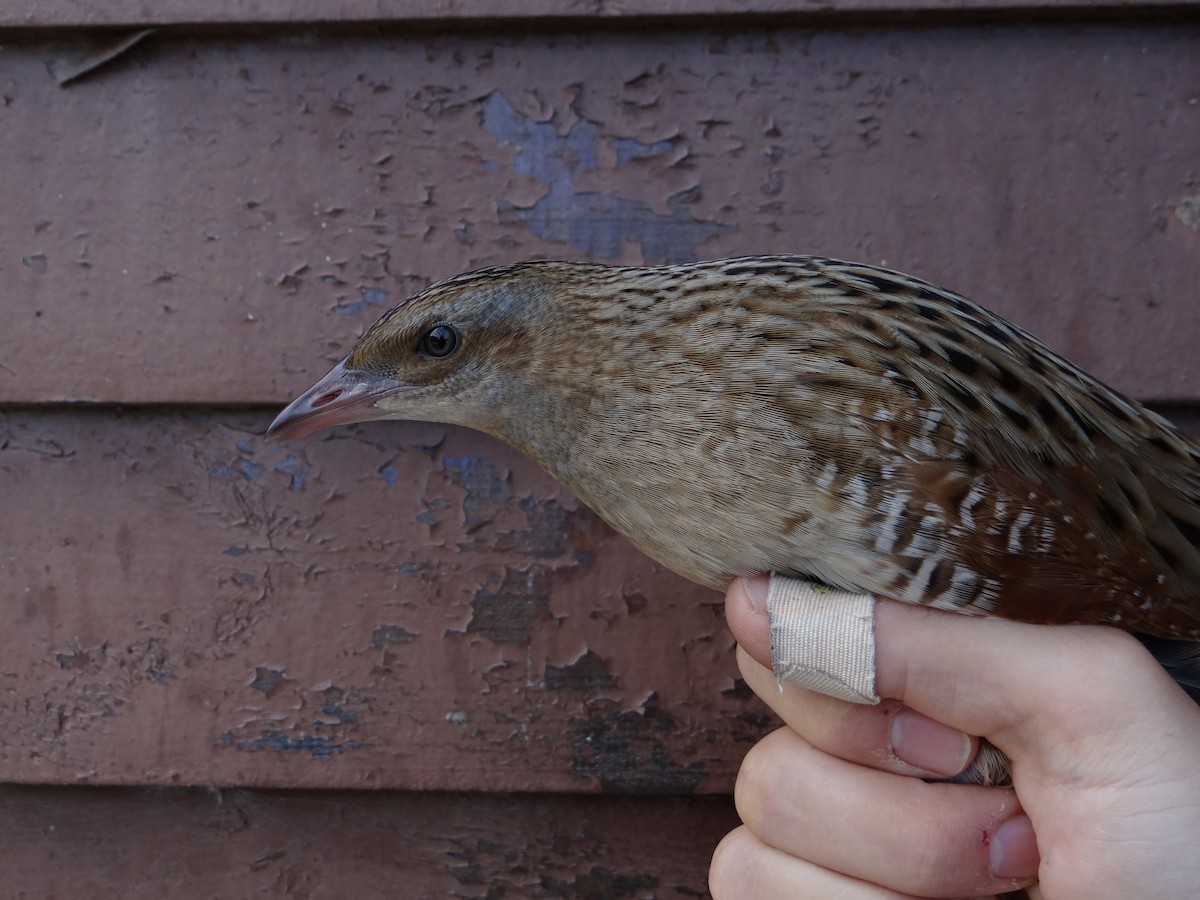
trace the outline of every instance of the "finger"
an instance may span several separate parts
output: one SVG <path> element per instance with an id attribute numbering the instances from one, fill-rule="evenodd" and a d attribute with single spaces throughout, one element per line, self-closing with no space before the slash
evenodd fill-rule
<path id="1" fill-rule="evenodd" d="M 810 862 L 787 854 L 761 841 L 744 825 L 726 835 L 714 852 L 709 874 L 709 888 L 714 900 L 868 900 L 915 900 L 915 898 L 825 869 Z"/>
<path id="2" fill-rule="evenodd" d="M 977 619 L 884 601 L 877 604 L 877 688 L 882 695 L 895 698 L 933 718 L 990 740 L 1014 758 L 1018 756 L 1045 772 L 1055 769 L 1064 775 L 1080 763 L 1080 751 L 1091 745 L 1101 750 L 1130 729 L 1155 733 L 1177 729 L 1180 721 L 1195 720 L 1195 706 L 1135 638 L 1114 629 L 1097 626 L 1039 626 L 994 619 Z M 1103 774 L 1091 769 L 1091 778 Z"/>
<path id="3" fill-rule="evenodd" d="M 1149 873 L 1168 888 L 1158 896 L 1184 896 L 1195 889 L 1194 842 L 1200 786 L 1196 766 L 1196 748 L 1200 746 L 1200 718 L 1194 703 L 1135 639 L 1114 629 L 1095 626 L 1032 626 L 997 620 L 975 620 L 882 602 L 877 607 L 877 685 L 880 692 L 895 697 L 937 719 L 987 737 L 1013 759 L 1013 782 L 1038 830 L 1037 842 L 1048 862 L 1041 879 L 1047 897 L 1069 889 L 1081 896 L 1152 896 L 1133 887 Z"/>
<path id="4" fill-rule="evenodd" d="M 726 616 L 740 646 L 739 663 L 748 686 L 764 699 L 786 723 L 819 749 L 847 760 L 892 772 L 920 777 L 947 778 L 957 775 L 975 758 L 979 740 L 889 700 L 875 706 L 846 703 L 786 682 L 778 685 L 770 668 L 770 639 L 765 597 L 766 578 L 749 580 L 737 579 L 728 590 Z"/>
<path id="5" fill-rule="evenodd" d="M 725 612 L 728 627 L 739 645 L 762 666 L 771 668 L 770 625 L 766 600 L 768 576 L 756 576 L 752 578 L 735 578 L 727 587 Z"/>
<path id="6" fill-rule="evenodd" d="M 771 670 L 761 665 L 739 647 L 738 660 L 744 680 L 788 725 L 820 750 L 848 761 L 903 775 L 933 778 L 950 778 L 960 773 L 976 755 L 978 740 L 905 707 L 896 701 L 886 701 L 874 706 L 847 703 L 788 683 L 778 684 Z"/>
<path id="7" fill-rule="evenodd" d="M 1053 778 L 1068 777 L 1079 762 L 1080 741 L 1090 741 L 1102 750 L 1095 736 L 1117 734 L 1112 729 L 1171 731 L 1179 721 L 1195 721 L 1194 704 L 1135 639 L 1115 629 L 1096 626 L 1044 626 L 973 617 L 881 600 L 876 605 L 876 691 L 965 734 L 985 736 L 1012 757 L 1040 752 L 1045 758 L 1022 768 Z M 726 615 L 736 640 L 761 663 L 771 665 L 764 578 L 735 579 L 727 594 Z M 822 740 L 819 746 L 838 754 L 836 746 Z M 806 738 L 819 739 L 805 727 Z M 929 764 L 919 756 L 916 765 Z"/>
<path id="8" fill-rule="evenodd" d="M 785 853 L 872 884 L 923 897 L 994 895 L 1030 884 L 1037 871 L 1036 853 L 1019 860 L 1013 847 L 1029 848 L 1033 834 L 1011 790 L 926 782 L 861 767 L 818 751 L 786 727 L 767 736 L 748 753 L 739 773 L 734 797 L 741 820 L 762 841 Z"/>

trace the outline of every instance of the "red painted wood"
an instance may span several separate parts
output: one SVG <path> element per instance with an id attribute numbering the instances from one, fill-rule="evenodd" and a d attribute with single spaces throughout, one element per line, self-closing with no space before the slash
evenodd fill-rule
<path id="1" fill-rule="evenodd" d="M 873 0 L 638 0 L 616 2 L 563 2 L 559 0 L 410 0 L 401 4 L 380 3 L 376 0 L 293 0 L 285 5 L 265 0 L 159 0 L 151 4 L 138 0 L 104 0 L 90 3 L 77 0 L 45 0 L 35 6 L 0 10 L 0 27 L 22 28 L 269 23 L 414 22 L 459 23 L 547 18 L 574 21 L 597 21 L 650 18 L 789 16 L 798 17 L 842 15 L 984 14 L 1065 11 L 1077 15 L 1172 11 L 1192 5 L 1186 0 L 1038 0 Z"/>
<path id="2" fill-rule="evenodd" d="M 0 633 L 4 696 L 0 706 L 0 781 L 98 784 L 231 785 L 656 793 L 730 790 L 742 754 L 772 721 L 740 684 L 717 594 L 687 584 L 636 553 L 526 460 L 503 445 L 461 429 L 393 424 L 345 430 L 299 445 L 263 445 L 258 436 L 269 419 L 257 414 L 63 412 L 12 412 L 0 421 L 0 548 L 0 590 L 7 623 Z"/>
<path id="3" fill-rule="evenodd" d="M 708 859 L 721 836 L 738 824 L 729 799 L 495 796 L 366 792 L 157 791 L 24 788 L 0 787 L 6 896 L 47 898 L 86 896 L 144 900 L 258 896 L 316 898 L 536 897 L 645 898 L 705 896 Z"/>
<path id="4" fill-rule="evenodd" d="M 0 415 L 0 595 L 6 615 L 0 634 L 0 782 L 341 787 L 574 792 L 674 793 L 730 791 L 742 755 L 775 721 L 739 680 L 718 594 L 689 585 L 636 553 L 537 469 L 505 446 L 461 429 L 391 423 L 345 428 L 302 444 L 264 445 L 258 436 L 269 419 L 261 414 L 31 410 Z"/>
<path id="5" fill-rule="evenodd" d="M 655 262 L 768 251 L 815 252 L 891 265 L 955 288 L 1010 316 L 1101 377 L 1140 397 L 1200 403 L 1194 288 L 1200 281 L 1200 72 L 1198 4 L 995 0 L 630 1 L 618 4 L 423 0 L 404 4 L 49 0 L 0 15 L 7 41 L 0 57 L 0 248 L 0 504 L 0 781 L 90 786 L 0 788 L 6 888 L 12 895 L 181 896 L 698 896 L 715 842 L 736 823 L 728 799 L 663 795 L 730 791 L 743 752 L 774 723 L 738 680 L 719 600 L 645 561 L 515 452 L 467 431 L 423 425 L 368 425 L 283 447 L 259 442 L 271 410 L 314 379 L 390 304 L 433 279 L 478 265 L 536 256 Z M 123 53 L 103 26 L 171 25 Z M 395 23 L 397 28 L 293 28 L 296 23 Z M 245 790 L 246 786 L 367 790 Z"/>
<path id="6" fill-rule="evenodd" d="M 1199 322 L 1192 307 L 1200 272 L 1200 200 L 1194 148 L 1200 145 L 1200 25 L 1170 25 L 832 29 L 667 29 L 494 34 L 157 36 L 64 90 L 46 72 L 57 45 L 18 43 L 0 57 L 6 161 L 0 172 L 4 331 L 0 336 L 0 404 L 75 401 L 193 404 L 279 404 L 311 382 L 387 307 L 429 281 L 470 267 L 537 256 L 656 262 L 769 251 L 814 252 L 890 265 L 952 287 L 1006 314 L 1103 379 L 1143 399 L 1200 400 Z"/>

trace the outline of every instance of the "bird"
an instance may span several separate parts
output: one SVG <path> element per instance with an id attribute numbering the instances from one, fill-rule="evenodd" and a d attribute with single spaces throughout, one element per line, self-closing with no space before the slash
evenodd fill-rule
<path id="1" fill-rule="evenodd" d="M 268 429 L 268 439 L 298 438 L 327 426 L 378 419 L 424 420 L 465 426 L 493 435 L 527 455 L 641 551 L 687 579 L 723 591 L 734 577 L 767 572 L 964 614 L 1049 624 L 1104 624 L 1137 634 L 1185 690 L 1200 703 L 1200 446 L 1152 411 L 1100 382 L 1009 321 L 956 293 L 897 271 L 818 256 L 772 254 L 655 267 L 540 260 L 481 268 L 434 283 L 385 312 L 330 372 L 283 410 Z"/>

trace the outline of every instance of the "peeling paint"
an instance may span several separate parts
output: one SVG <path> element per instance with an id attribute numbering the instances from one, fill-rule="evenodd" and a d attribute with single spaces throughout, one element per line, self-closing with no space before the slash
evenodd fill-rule
<path id="1" fill-rule="evenodd" d="M 607 662 L 600 655 L 589 649 L 574 661 L 563 666 L 546 665 L 544 678 L 546 689 L 553 691 L 563 691 L 577 695 L 583 695 L 610 690 L 617 684 Z"/>
<path id="2" fill-rule="evenodd" d="M 507 473 L 501 473 L 490 459 L 477 456 L 443 456 L 442 467 L 456 475 L 458 482 L 466 492 L 462 505 L 465 525 L 470 530 L 491 519 L 496 509 L 509 495 L 511 489 Z"/>
<path id="3" fill-rule="evenodd" d="M 331 307 L 331 311 L 338 315 L 357 315 L 370 309 L 385 306 L 388 301 L 388 295 L 386 291 L 376 288 L 365 288 L 360 291 L 359 299 L 352 301 L 342 301 Z"/>
<path id="4" fill-rule="evenodd" d="M 633 138 L 612 138 L 611 143 L 616 152 L 617 165 L 623 165 L 632 160 L 649 158 L 670 152 L 673 148 L 673 142 L 669 140 L 662 140 L 651 143 L 645 143 Z"/>
<path id="5" fill-rule="evenodd" d="M 558 134 L 551 122 L 538 122 L 516 110 L 501 91 L 492 91 L 482 105 L 481 126 L 494 135 L 503 143 L 518 148 L 511 166 L 516 174 L 531 175 L 547 183 L 569 181 L 574 173 L 590 171 L 596 168 L 595 144 L 601 139 L 602 131 L 599 124 L 580 119 L 563 135 Z"/>
<path id="6" fill-rule="evenodd" d="M 430 526 L 440 523 L 440 513 L 449 508 L 449 501 L 443 497 L 438 497 L 432 500 L 423 502 L 423 510 L 414 517 L 414 521 L 421 525 Z"/>
<path id="7" fill-rule="evenodd" d="M 9 627 L 0 631 L 0 657 L 29 704 L 0 705 L 0 728 L 9 736 L 3 772 L 8 781 L 71 780 L 82 770 L 93 783 L 282 785 L 540 791 L 597 789 L 572 771 L 576 753 L 569 740 L 594 703 L 615 717 L 655 689 L 676 718 L 673 730 L 650 734 L 662 746 L 658 758 L 633 741 L 647 759 L 680 759 L 701 732 L 714 747 L 705 757 L 704 790 L 730 786 L 749 727 L 737 718 L 753 701 L 719 696 L 737 669 L 729 647 L 689 651 L 683 664 L 703 666 L 703 676 L 679 676 L 680 657 L 662 647 L 690 647 L 714 630 L 710 596 L 638 555 L 518 452 L 463 429 L 403 422 L 358 426 L 294 449 L 260 443 L 272 411 L 57 409 L 5 411 L 0 426 L 0 496 L 27 514 L 0 520 L 0 592 L 10 600 Z M 607 784 L 619 784 L 614 738 L 600 738 Z M 388 489 L 377 473 L 393 466 L 400 489 Z M 262 477 L 245 478 L 241 460 L 265 466 Z M 604 722 L 609 731 L 626 734 L 632 726 Z M 227 466 L 226 478 L 211 476 L 216 462 Z M 303 490 L 293 490 L 293 477 L 304 471 Z"/>
<path id="8" fill-rule="evenodd" d="M 1192 230 L 1200 232 L 1200 194 L 1183 198 L 1174 205 L 1175 214 L 1179 221 Z"/>
<path id="9" fill-rule="evenodd" d="M 578 898 L 617 898 L 638 896 L 641 892 L 657 888 L 660 883 L 658 876 L 649 872 L 618 872 L 602 866 L 594 866 L 570 879 L 563 879 L 543 875 L 539 881 L 547 896 L 571 900 Z"/>
<path id="10" fill-rule="evenodd" d="M 197 898 L 228 897 L 358 898 L 372 897 L 597 900 L 685 899 L 707 897 L 705 878 L 712 848 L 738 821 L 730 798 L 661 798 L 587 797 L 541 793 L 495 794 L 430 791 L 268 791 L 240 788 L 78 790 L 70 787 L 2 785 L 0 803 L 5 811 L 5 891 L 10 897 L 61 897 L 64 884 L 84 884 L 87 896 L 146 900 L 153 897 Z M 303 768 L 330 773 L 349 767 L 364 754 L 342 754 L 334 765 L 274 754 L 235 755 L 241 767 L 264 762 L 293 772 Z"/>
<path id="11" fill-rule="evenodd" d="M 701 197 L 699 187 L 669 195 L 667 199 L 669 214 L 657 214 L 644 202 L 625 199 L 612 193 L 575 192 L 556 184 L 545 197 L 529 209 L 521 209 L 501 200 L 497 202 L 500 223 L 522 222 L 533 233 L 548 240 L 565 242 L 600 259 L 618 258 L 626 241 L 640 246 L 642 258 L 649 262 L 680 263 L 698 258 L 697 244 L 729 230 L 729 226 L 695 220 L 689 207 Z"/>
<path id="12" fill-rule="evenodd" d="M 286 459 L 274 465 L 274 471 L 291 476 L 289 488 L 293 492 L 303 490 L 307 476 L 307 466 L 296 456 L 289 454 Z"/>
<path id="13" fill-rule="evenodd" d="M 531 497 L 524 497 L 519 505 L 527 516 L 528 528 L 498 533 L 492 543 L 493 550 L 544 559 L 553 559 L 570 554 L 576 564 L 585 565 L 589 563 L 599 543 L 612 535 L 612 531 L 599 517 L 581 504 L 572 509 L 567 509 L 555 499 L 539 503 Z"/>
<path id="14" fill-rule="evenodd" d="M 622 599 L 626 608 L 630 615 L 635 615 L 642 612 L 647 606 L 649 601 L 640 591 L 628 589 L 622 589 Z"/>
<path id="15" fill-rule="evenodd" d="M 349 725 L 356 724 L 359 720 L 357 714 L 344 708 L 341 704 L 335 703 L 326 703 L 321 706 L 321 711 L 323 715 L 330 717 L 339 725 Z"/>
<path id="16" fill-rule="evenodd" d="M 88 41 L 84 52 L 69 57 L 57 56 L 49 62 L 47 66 L 59 86 L 66 87 L 104 67 L 112 64 L 148 37 L 156 32 L 158 28 L 146 28 L 134 31 L 116 34 L 106 34 Z"/>
<path id="17" fill-rule="evenodd" d="M 265 470 L 264 466 L 246 458 L 239 458 L 231 463 L 220 461 L 212 463 L 209 468 L 210 476 L 217 479 L 236 479 L 253 480 L 261 476 Z"/>
<path id="18" fill-rule="evenodd" d="M 667 743 L 668 736 L 679 728 L 679 722 L 650 698 L 642 711 L 621 710 L 611 701 L 598 700 L 588 705 L 586 718 L 572 719 L 576 734 L 571 743 L 576 755 L 571 770 L 578 776 L 597 779 L 605 792 L 645 794 L 673 794 L 694 792 L 704 774 L 704 765 L 698 762 L 681 764 L 672 759 Z"/>
<path id="19" fill-rule="evenodd" d="M 0 172 L 6 208 L 0 243 L 12 249 L 10 341 L 0 368 L 0 398 L 7 403 L 87 402 L 245 406 L 281 402 L 313 382 L 378 310 L 433 279 L 478 265 L 542 256 L 597 256 L 633 262 L 769 251 L 816 252 L 911 268 L 1006 314 L 1127 393 L 1190 402 L 1200 390 L 1188 290 L 1197 281 L 1195 255 L 1177 233 L 1195 193 L 1195 27 L 1129 22 L 1113 29 L 963 25 L 951 38 L 938 29 L 780 27 L 740 30 L 692 20 L 686 28 L 507 34 L 417 32 L 346 36 L 180 35 L 154 44 L 151 64 L 105 69 L 105 89 L 122 99 L 109 128 L 90 128 L 99 94 L 90 88 L 63 92 L 45 74 L 50 51 L 38 41 L 7 48 L 0 65 L 8 130 L 30 136 L 31 150 Z M 1057 131 L 1064 102 L 1039 87 L 1057 83 L 1080 127 Z M 1083 330 L 1048 297 L 1087 307 L 1092 327 Z M 1136 308 L 1145 295 L 1163 299 L 1152 317 Z M 1144 47 L 1162 64 L 1152 72 L 1141 64 Z M 94 196 L 131 197 L 129 204 L 96 204 Z M 1147 349 L 1135 364 L 1123 350 L 1132 345 Z M 1078 297 L 1129 298 L 1091 306 Z M 247 76 L 213 80 L 214 67 Z M 62 185 L 58 201 L 38 186 Z"/>
<path id="20" fill-rule="evenodd" d="M 265 705 L 249 720 L 223 733 L 218 740 L 218 746 L 245 752 L 275 751 L 280 754 L 306 754 L 317 760 L 327 761 L 347 751 L 365 751 L 374 747 L 374 740 L 361 738 L 362 726 L 360 711 L 369 707 L 357 690 L 347 690 L 327 683 L 314 688 L 292 687 L 287 692 L 278 689 L 296 680 L 279 669 L 261 666 L 256 668 L 256 679 L 249 686 L 276 703 Z M 288 711 L 283 714 L 272 712 L 273 707 Z"/>
<path id="21" fill-rule="evenodd" d="M 371 643 L 374 648 L 379 649 L 392 645 L 409 643 L 418 639 L 420 634 L 409 631 L 400 625 L 388 625 L 376 628 L 372 633 Z"/>
<path id="22" fill-rule="evenodd" d="M 250 688 L 261 691 L 268 698 L 272 696 L 284 682 L 288 680 L 284 671 L 266 666 L 256 666 L 254 680 L 249 684 Z"/>
<path id="23" fill-rule="evenodd" d="M 540 569 L 521 570 L 505 566 L 503 576 L 492 574 L 488 579 L 489 586 L 482 587 L 475 592 L 471 602 L 472 617 L 466 628 L 469 633 L 478 633 L 498 644 L 517 644 L 528 640 L 536 628 L 551 619 L 546 573 Z"/>
<path id="24" fill-rule="evenodd" d="M 247 740 L 234 740 L 229 733 L 223 734 L 217 741 L 222 746 L 230 746 L 239 751 L 250 752 L 274 751 L 280 754 L 307 754 L 316 760 L 327 761 L 344 752 L 367 749 L 371 745 L 354 741 L 337 742 L 326 737 L 304 734 L 294 736 L 275 731 L 266 731 L 256 738 Z"/>
<path id="25" fill-rule="evenodd" d="M 732 230 L 730 225 L 698 219 L 690 208 L 701 196 L 699 185 L 667 196 L 668 213 L 657 213 L 641 200 L 624 197 L 616 192 L 576 191 L 573 176 L 597 169 L 596 146 L 603 136 L 600 124 L 579 118 L 563 136 L 548 122 L 538 122 L 518 112 L 501 92 L 496 90 L 484 101 L 481 125 L 501 141 L 518 149 L 511 166 L 515 174 L 533 176 L 548 185 L 544 194 L 528 205 L 505 199 L 496 201 L 500 223 L 523 223 L 535 236 L 566 243 L 601 259 L 617 258 L 626 242 L 638 244 L 645 261 L 674 263 L 697 259 L 697 244 Z M 619 165 L 671 151 L 673 144 L 667 140 L 646 144 L 630 137 L 609 139 Z"/>
<path id="26" fill-rule="evenodd" d="M 73 648 L 49 652 L 48 659 L 59 672 L 51 681 L 42 684 L 35 695 L 55 719 L 52 732 L 41 734 L 37 744 L 62 743 L 74 736 L 102 732 L 107 728 L 99 723 L 118 719 L 130 711 L 131 702 L 143 685 L 168 686 L 179 679 L 179 666 L 160 630 L 159 634 L 134 638 L 117 646 L 109 641 L 86 645 L 77 640 Z M 17 708 L 0 708 L 0 725 L 8 736 L 9 743 L 22 732 L 12 717 Z M 152 629 L 142 622 L 141 635 Z M 10 665 L 14 655 L 10 652 L 4 655 Z"/>

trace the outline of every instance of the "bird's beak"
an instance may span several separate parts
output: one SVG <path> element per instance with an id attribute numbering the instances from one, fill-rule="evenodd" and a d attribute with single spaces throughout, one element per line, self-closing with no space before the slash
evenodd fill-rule
<path id="1" fill-rule="evenodd" d="M 298 397 L 281 412 L 267 430 L 265 438 L 268 442 L 299 438 L 327 427 L 376 419 L 382 416 L 374 404 L 380 397 L 397 389 L 396 381 L 363 371 L 346 368 L 344 359 L 314 385 Z"/>

